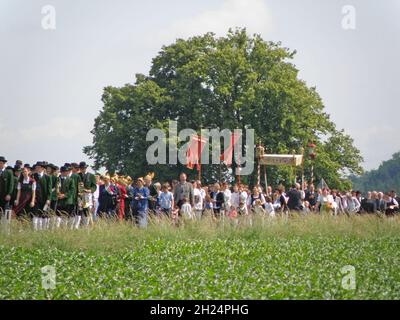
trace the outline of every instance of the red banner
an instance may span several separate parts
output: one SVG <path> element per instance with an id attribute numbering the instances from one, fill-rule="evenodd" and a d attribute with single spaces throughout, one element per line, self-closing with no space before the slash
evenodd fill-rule
<path id="1" fill-rule="evenodd" d="M 208 141 L 204 138 L 200 136 L 192 136 L 191 141 L 191 142 L 187 151 L 187 166 L 189 169 L 193 169 L 195 164 L 197 166 L 197 170 L 199 170 L 201 162 L 201 155 L 204 148 L 204 146 L 207 142 Z"/>
<path id="2" fill-rule="evenodd" d="M 234 147 L 237 143 L 240 137 L 240 134 L 237 132 L 233 133 L 232 134 L 230 143 L 228 147 L 225 146 L 225 151 L 221 154 L 220 159 L 222 161 L 228 166 L 231 166 L 232 164 L 233 153 Z"/>

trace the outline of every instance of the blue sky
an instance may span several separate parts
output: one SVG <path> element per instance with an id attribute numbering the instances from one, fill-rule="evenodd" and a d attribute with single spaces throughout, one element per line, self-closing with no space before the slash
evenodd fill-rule
<path id="1" fill-rule="evenodd" d="M 373 169 L 400 149 L 400 140 L 397 135 L 400 112 L 398 105 L 398 76 L 400 72 L 400 1 L 386 0 L 379 2 L 370 0 L 358 1 L 265 0 L 169 1 L 88 0 L 82 1 L 0 0 L 0 153 L 13 162 L 18 158 L 31 163 L 37 160 L 46 160 L 59 164 L 69 161 L 88 160 L 82 152 L 82 147 L 91 143 L 90 131 L 101 107 L 102 88 L 109 85 L 120 86 L 133 81 L 135 73 L 147 73 L 152 59 L 164 44 L 170 43 L 178 37 L 187 37 L 211 31 L 223 36 L 230 27 L 246 27 L 250 33 L 260 33 L 266 40 L 281 41 L 284 46 L 298 50 L 294 62 L 300 70 L 300 77 L 311 86 L 316 86 L 333 121 L 353 137 L 365 159 L 364 168 Z M 44 5 L 53 5 L 56 11 L 56 30 L 44 30 L 41 25 L 42 15 L 41 10 Z M 343 30 L 342 25 L 342 8 L 345 4 L 355 6 L 356 30 Z"/>

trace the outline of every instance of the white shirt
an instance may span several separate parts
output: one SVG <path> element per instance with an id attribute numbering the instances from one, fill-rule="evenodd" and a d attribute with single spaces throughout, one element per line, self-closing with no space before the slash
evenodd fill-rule
<path id="1" fill-rule="evenodd" d="M 23 184 L 29 184 L 30 180 L 29 176 L 27 179 L 24 177 L 23 182 Z M 33 182 L 32 185 L 32 191 L 35 191 L 36 189 L 36 182 Z M 21 190 L 21 182 L 18 182 L 17 186 L 17 190 Z"/>
<path id="2" fill-rule="evenodd" d="M 229 189 L 228 187 L 224 192 L 224 198 L 225 208 L 228 209 L 231 207 L 231 194 L 232 194 L 230 190 Z"/>
<path id="3" fill-rule="evenodd" d="M 99 197 L 99 190 L 100 188 L 98 184 L 97 183 L 96 190 L 93 194 L 94 199 L 96 199 L 96 201 Z"/>
<path id="4" fill-rule="evenodd" d="M 237 209 L 239 207 L 240 201 L 240 196 L 239 192 L 233 192 L 231 195 L 231 205 L 235 207 Z"/>
<path id="5" fill-rule="evenodd" d="M 271 203 L 265 203 L 265 208 L 266 212 L 270 215 L 269 216 L 273 217 L 275 216 L 275 212 L 274 205 Z"/>
<path id="6" fill-rule="evenodd" d="M 247 192 L 243 191 L 240 193 L 240 197 L 239 201 L 244 203 L 246 204 L 248 196 Z"/>
<path id="7" fill-rule="evenodd" d="M 193 217 L 191 205 L 188 203 L 184 203 L 181 207 L 181 212 L 182 216 L 183 216 L 187 218 L 192 219 Z"/>
<path id="8" fill-rule="evenodd" d="M 197 210 L 202 210 L 203 208 L 203 202 L 205 197 L 205 193 L 204 190 L 198 188 L 194 188 L 193 193 L 194 197 L 198 196 L 199 200 L 196 204 L 196 200 L 194 204 L 194 209 Z"/>

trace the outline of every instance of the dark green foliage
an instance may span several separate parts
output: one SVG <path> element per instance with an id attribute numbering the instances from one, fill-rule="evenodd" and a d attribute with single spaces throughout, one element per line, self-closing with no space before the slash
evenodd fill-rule
<path id="1" fill-rule="evenodd" d="M 400 192 L 400 152 L 394 154 L 390 160 L 385 161 L 380 165 L 378 169 L 369 171 L 361 176 L 350 176 L 353 183 L 353 188 L 364 192 L 371 191 L 380 191 L 387 192 L 393 190 Z"/>
<path id="2" fill-rule="evenodd" d="M 147 147 L 153 142 L 145 142 L 146 132 L 151 128 L 166 128 L 168 120 L 178 120 L 178 130 L 190 128 L 199 132 L 200 128 L 238 129 L 255 128 L 256 142 L 261 141 L 271 153 L 287 153 L 298 152 L 312 140 L 318 145 L 318 155 L 315 165 L 316 180 L 323 177 L 330 187 L 343 188 L 350 186 L 346 176 L 350 173 L 362 173 L 360 152 L 353 146 L 353 140 L 342 131 L 338 131 L 324 110 L 323 102 L 315 89 L 307 87 L 306 83 L 298 78 L 298 71 L 291 61 L 295 53 L 277 43 L 267 42 L 257 35 L 250 37 L 243 28 L 228 33 L 226 37 L 218 38 L 211 33 L 185 40 L 179 39 L 174 43 L 164 47 L 153 60 L 149 76 L 137 75 L 135 85 L 128 84 L 120 88 L 106 87 L 103 96 L 104 108 L 95 120 L 93 145 L 84 148 L 84 152 L 95 160 L 95 168 L 105 167 L 111 171 L 121 171 L 138 177 L 149 171 L 156 171 L 158 181 L 174 179 L 182 169 L 182 165 L 163 165 L 149 166 L 145 159 Z M 219 165 L 203 166 L 203 179 L 207 182 L 219 178 Z M 270 168 L 268 172 L 271 182 L 281 179 L 289 180 L 291 170 Z M 256 169 L 251 176 L 243 177 L 242 181 L 251 183 L 255 181 Z M 311 165 L 307 159 L 305 169 L 308 178 Z M 228 168 L 222 167 L 224 176 Z M 195 170 L 190 177 L 195 177 Z"/>

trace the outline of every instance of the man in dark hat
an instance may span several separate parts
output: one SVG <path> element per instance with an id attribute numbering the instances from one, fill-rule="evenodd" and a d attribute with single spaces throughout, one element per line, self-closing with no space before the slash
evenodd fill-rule
<path id="1" fill-rule="evenodd" d="M 93 194 L 97 188 L 96 178 L 94 174 L 87 172 L 88 165 L 83 161 L 79 163 L 80 174 L 79 172 L 80 178 L 83 184 L 83 195 L 82 211 L 81 211 L 83 218 L 83 224 L 88 225 L 90 221 L 91 210 L 93 207 Z"/>
<path id="2" fill-rule="evenodd" d="M 62 216 L 66 214 L 65 220 L 65 224 L 69 223 L 68 222 L 68 218 L 73 218 L 74 204 L 74 195 L 76 191 L 74 187 L 74 183 L 70 176 L 71 167 L 61 166 L 60 171 L 61 175 L 57 179 L 57 210 L 56 227 L 60 227 L 62 220 Z"/>
<path id="3" fill-rule="evenodd" d="M 70 176 L 72 180 L 74 185 L 75 193 L 73 199 L 74 205 L 73 216 L 74 218 L 72 224 L 72 228 L 78 229 L 80 224 L 81 219 L 81 215 L 79 213 L 79 203 L 81 199 L 82 188 L 80 188 L 81 178 L 79 174 L 80 170 L 79 169 L 79 165 L 76 163 L 71 163 L 70 166 L 71 171 Z"/>
<path id="4" fill-rule="evenodd" d="M 45 173 L 46 164 L 42 162 L 38 162 L 35 164 L 36 168 L 35 172 L 33 176 L 36 183 L 36 197 L 34 213 L 33 224 L 35 230 L 48 229 L 50 224 L 50 218 L 47 211 L 50 207 L 52 188 L 51 180 L 49 176 Z"/>
<path id="5" fill-rule="evenodd" d="M 58 201 L 57 194 L 57 185 L 59 173 L 58 174 L 59 168 L 53 164 L 49 163 L 51 164 L 47 164 L 47 174 L 50 178 L 52 187 L 52 190 L 50 198 L 50 208 L 52 212 L 56 212 L 57 210 L 57 199 Z"/>
<path id="6" fill-rule="evenodd" d="M 8 206 L 12 203 L 10 203 L 13 191 L 14 186 L 13 185 L 13 175 L 11 171 L 10 170 L 6 170 L 6 165 L 7 161 L 5 157 L 1 156 L 0 157 L 0 211 L 4 212 L 6 206 Z"/>
<path id="7" fill-rule="evenodd" d="M 15 166 L 14 167 L 18 166 L 18 167 L 22 168 L 23 164 L 24 163 L 20 160 L 16 160 Z"/>

